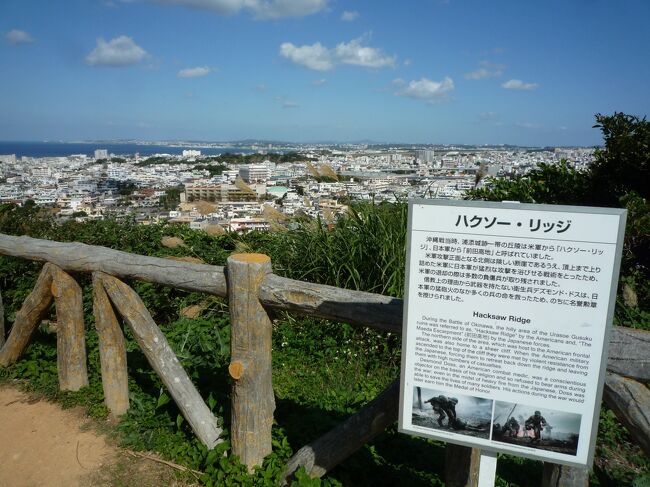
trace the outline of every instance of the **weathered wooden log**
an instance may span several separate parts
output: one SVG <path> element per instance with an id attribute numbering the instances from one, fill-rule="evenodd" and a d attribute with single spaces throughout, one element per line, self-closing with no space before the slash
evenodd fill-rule
<path id="1" fill-rule="evenodd" d="M 647 386 L 632 379 L 622 377 L 612 373 L 606 373 L 605 386 L 603 398 L 608 407 L 612 410 L 634 439 L 648 456 L 650 456 L 650 391 Z"/>
<path id="2" fill-rule="evenodd" d="M 231 399 L 232 408 L 231 431 L 231 440 L 232 452 L 252 471 L 253 467 L 261 465 L 264 457 L 272 452 L 272 442 L 271 433 L 275 403 L 272 382 L 272 326 L 270 318 L 258 298 L 259 287 L 267 274 L 271 272 L 271 262 L 268 256 L 261 254 L 233 254 L 227 260 L 228 295 L 231 320 L 231 363 L 228 369 L 233 380 Z"/>
<path id="3" fill-rule="evenodd" d="M 556 464 L 548 462 L 544 462 L 542 481 L 541 486 L 544 487 L 589 487 L 589 470 L 585 468 L 574 467 Z"/>
<path id="4" fill-rule="evenodd" d="M 101 278 L 97 273 L 93 273 L 93 307 L 95 319 L 95 325 L 98 335 L 102 382 L 105 403 L 113 417 L 118 417 L 125 413 L 129 407 L 127 360 L 124 337 L 116 316 L 109 299 L 103 287 Z"/>
<path id="5" fill-rule="evenodd" d="M 4 309 L 1 290 L 0 291 L 0 349 L 2 348 L 4 344 L 6 339 L 5 336 L 5 328 Z"/>
<path id="6" fill-rule="evenodd" d="M 227 296 L 225 272 L 223 267 L 182 262 L 162 258 L 148 257 L 80 243 L 66 243 L 0 234 L 0 254 L 37 260 L 53 262 L 64 270 L 74 272 L 88 272 L 99 271 L 121 278 L 131 278 L 170 286 L 190 291 L 202 292 L 223 297 Z M 265 306 L 284 309 L 363 326 L 368 326 L 397 333 L 401 333 L 403 304 L 401 299 L 358 291 L 346 290 L 330 286 L 298 281 L 268 274 L 260 288 L 260 300 Z"/>
<path id="7" fill-rule="evenodd" d="M 175 401 L 184 416 L 199 439 L 210 449 L 222 441 L 219 437 L 222 431 L 217 425 L 217 421 L 193 384 L 169 345 L 165 337 L 153 320 L 141 299 L 131 288 L 116 278 L 101 273 L 97 274 L 112 303 L 131 329 L 136 340 L 150 363 Z"/>
<path id="8" fill-rule="evenodd" d="M 88 378 L 86 364 L 85 331 L 84 323 L 82 289 L 75 279 L 55 265 L 51 265 L 52 281 L 51 289 L 55 303 L 57 318 L 57 366 L 60 390 L 75 391 L 88 385 Z"/>
<path id="9" fill-rule="evenodd" d="M 77 243 L 64 243 L 0 234 L 0 254 L 35 260 L 49 260 L 66 271 L 85 272 L 100 271 L 119 277 L 131 278 L 224 297 L 228 296 L 224 267 L 190 263 L 137 255 L 105 248 Z M 403 301 L 397 298 L 299 281 L 268 274 L 260 287 L 260 301 L 267 307 L 282 309 L 363 326 L 368 326 L 397 333 L 402 332 Z M 650 332 L 614 326 L 612 333 L 608 369 L 618 374 L 644 381 L 650 381 Z"/>
<path id="10" fill-rule="evenodd" d="M 182 262 L 161 258 L 138 255 L 97 246 L 93 246 L 80 243 L 65 243 L 31 238 L 24 236 L 18 237 L 0 234 L 0 254 L 24 258 L 32 260 L 52 262 L 68 272 L 88 272 L 99 271 L 122 278 L 130 278 L 157 283 L 191 291 L 203 292 L 226 297 L 226 284 L 223 267 Z"/>
<path id="11" fill-rule="evenodd" d="M 650 382 L 650 332 L 615 326 L 612 330 L 610 341 L 607 366 L 607 371 L 639 380 L 643 382 Z"/>
<path id="12" fill-rule="evenodd" d="M 479 478 L 480 468 L 480 449 L 473 448 L 447 443 L 445 449 L 445 486 L 450 487 L 477 487 Z"/>
<path id="13" fill-rule="evenodd" d="M 266 277 L 260 288 L 260 300 L 266 306 L 274 308 L 285 309 L 295 312 L 358 325 L 371 327 L 400 334 L 402 330 L 403 306 L 403 300 L 397 298 L 359 291 L 348 290 L 330 286 L 294 280 L 271 274 Z"/>
<path id="14" fill-rule="evenodd" d="M 37 326 L 52 303 L 53 299 L 51 291 L 52 276 L 51 273 L 51 265 L 47 264 L 43 267 L 33 290 L 24 302 L 21 308 L 17 313 L 8 338 L 6 342 L 0 351 L 0 365 L 5 367 L 15 363 L 23 352 Z"/>
<path id="15" fill-rule="evenodd" d="M 320 477 L 332 469 L 382 432 L 397 420 L 398 412 L 400 379 L 393 382 L 378 396 L 352 416 L 313 442 L 301 448 L 288 462 L 282 477 L 285 483 L 297 469 L 304 466 L 308 474 L 313 478 Z"/>

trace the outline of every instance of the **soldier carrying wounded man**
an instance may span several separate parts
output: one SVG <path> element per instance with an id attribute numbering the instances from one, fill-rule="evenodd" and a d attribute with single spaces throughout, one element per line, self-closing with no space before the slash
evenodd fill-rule
<path id="1" fill-rule="evenodd" d="M 433 409 L 438 415 L 437 421 L 439 426 L 443 426 L 443 420 L 448 416 L 448 426 L 456 427 L 457 421 L 455 406 L 458 402 L 458 399 L 452 397 L 448 398 L 442 394 L 431 398 L 424 403 L 430 403 Z"/>

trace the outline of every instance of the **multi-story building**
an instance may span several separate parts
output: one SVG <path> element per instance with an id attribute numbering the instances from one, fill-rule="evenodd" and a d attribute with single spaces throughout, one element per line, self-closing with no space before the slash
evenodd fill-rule
<path id="1" fill-rule="evenodd" d="M 239 174 L 244 181 L 248 183 L 264 182 L 268 180 L 271 175 L 271 171 L 266 164 L 253 164 L 242 166 L 239 170 Z"/>

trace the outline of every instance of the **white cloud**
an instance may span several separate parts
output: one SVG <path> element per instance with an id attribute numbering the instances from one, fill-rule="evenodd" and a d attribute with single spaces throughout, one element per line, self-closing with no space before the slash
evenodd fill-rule
<path id="1" fill-rule="evenodd" d="M 446 77 L 441 81 L 433 81 L 426 78 L 410 81 L 407 85 L 404 80 L 398 79 L 394 80 L 393 84 L 399 88 L 394 94 L 397 96 L 402 96 L 426 101 L 432 103 L 445 99 L 454 88 L 454 82 L 450 77 Z"/>
<path id="2" fill-rule="evenodd" d="M 223 15 L 228 15 L 235 14 L 243 10 L 247 10 L 251 11 L 256 19 L 267 20 L 291 17 L 302 17 L 320 12 L 326 8 L 329 0 L 152 0 L 158 3 L 174 4 L 202 10 L 208 10 Z"/>
<path id="3" fill-rule="evenodd" d="M 359 12 L 355 11 L 344 11 L 341 16 L 341 20 L 344 21 L 350 22 L 355 20 L 360 16 Z"/>
<path id="4" fill-rule="evenodd" d="M 518 79 L 511 79 L 501 85 L 504 89 L 521 90 L 528 90 L 528 91 L 536 89 L 539 85 L 536 83 L 525 83 Z"/>
<path id="5" fill-rule="evenodd" d="M 207 66 L 203 66 L 201 67 L 188 68 L 180 70 L 177 74 L 178 78 L 189 78 L 202 77 L 207 75 L 211 73 L 213 69 Z"/>
<path id="6" fill-rule="evenodd" d="M 488 61 L 481 61 L 479 64 L 480 68 L 476 70 L 469 73 L 465 74 L 466 79 L 478 80 L 490 78 L 497 77 L 501 76 L 506 66 L 502 64 L 498 64 L 492 63 Z"/>
<path id="7" fill-rule="evenodd" d="M 373 68 L 394 67 L 395 65 L 396 57 L 383 54 L 381 50 L 376 48 L 363 46 L 360 39 L 356 39 L 346 43 L 339 43 L 334 50 L 335 56 L 341 63 Z"/>
<path id="8" fill-rule="evenodd" d="M 327 6 L 329 0 L 244 0 L 245 5 L 253 11 L 257 19 L 264 20 L 292 17 L 302 17 L 314 14 L 324 10 Z"/>
<path id="9" fill-rule="evenodd" d="M 317 79 L 312 81 L 311 84 L 314 86 L 321 86 L 326 83 L 326 79 L 324 78 L 320 78 L 322 79 Z"/>
<path id="10" fill-rule="evenodd" d="M 97 38 L 97 45 L 93 51 L 86 56 L 86 63 L 91 66 L 111 66 L 116 67 L 136 64 L 141 61 L 147 56 L 147 52 L 135 43 L 131 37 L 122 35 L 107 42 L 102 38 Z"/>
<path id="11" fill-rule="evenodd" d="M 296 108 L 300 106 L 297 102 L 287 100 L 282 102 L 282 108 Z"/>
<path id="12" fill-rule="evenodd" d="M 280 46 L 280 55 L 290 60 L 295 64 L 314 70 L 321 71 L 327 71 L 334 67 L 331 54 L 329 50 L 318 42 L 312 45 L 306 45 L 298 47 L 291 43 L 285 42 Z"/>
<path id="13" fill-rule="evenodd" d="M 339 43 L 334 49 L 329 49 L 318 42 L 314 44 L 299 47 L 287 42 L 283 43 L 280 48 L 280 55 L 290 60 L 295 64 L 317 71 L 327 71 L 333 69 L 336 64 L 345 64 L 373 68 L 395 67 L 396 57 L 386 55 L 379 49 L 362 45 L 361 39 L 356 39 L 346 43 Z"/>
<path id="14" fill-rule="evenodd" d="M 261 93 L 265 93 L 268 89 L 268 87 L 264 84 L 259 84 L 255 87 L 256 91 L 257 91 Z"/>
<path id="15" fill-rule="evenodd" d="M 29 33 L 25 31 L 16 29 L 13 29 L 5 33 L 5 38 L 9 43 L 13 44 L 30 43 L 35 41 L 33 37 Z"/>
<path id="16" fill-rule="evenodd" d="M 411 65 L 412 64 L 412 60 L 409 58 L 408 58 L 403 61 L 403 65 L 407 67 Z"/>

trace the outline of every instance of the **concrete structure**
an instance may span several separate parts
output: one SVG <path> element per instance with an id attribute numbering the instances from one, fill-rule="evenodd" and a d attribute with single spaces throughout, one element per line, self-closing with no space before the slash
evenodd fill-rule
<path id="1" fill-rule="evenodd" d="M 271 172 L 267 165 L 263 164 L 255 164 L 242 166 L 239 170 L 239 174 L 244 181 L 248 183 L 264 182 L 268 180 L 271 176 Z"/>

